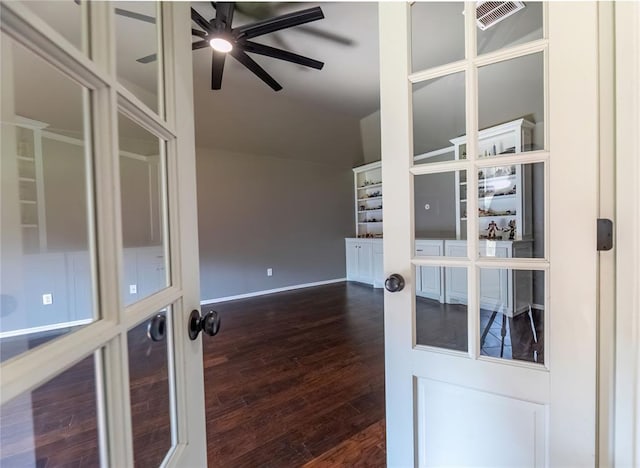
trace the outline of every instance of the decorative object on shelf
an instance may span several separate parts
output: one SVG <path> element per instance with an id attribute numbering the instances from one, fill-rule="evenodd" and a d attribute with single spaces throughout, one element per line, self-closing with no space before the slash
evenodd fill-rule
<path id="1" fill-rule="evenodd" d="M 508 227 L 501 229 L 505 232 L 508 232 L 509 234 L 508 240 L 513 240 L 515 239 L 516 227 L 516 220 L 512 220 L 508 222 Z"/>
<path id="2" fill-rule="evenodd" d="M 493 220 L 488 224 L 487 231 L 487 239 L 492 240 L 496 240 L 496 233 L 498 229 L 499 229 L 497 224 Z"/>

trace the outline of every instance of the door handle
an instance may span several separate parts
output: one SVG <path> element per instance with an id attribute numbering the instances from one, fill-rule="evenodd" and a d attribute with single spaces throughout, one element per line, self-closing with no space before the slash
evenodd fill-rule
<path id="1" fill-rule="evenodd" d="M 397 292 L 403 289 L 405 285 L 405 281 L 403 277 L 399 274 L 391 274 L 385 281 L 385 289 L 390 292 Z"/>
<path id="2" fill-rule="evenodd" d="M 192 341 L 196 339 L 201 331 L 210 336 L 214 336 L 219 332 L 221 324 L 221 320 L 218 312 L 212 310 L 201 316 L 200 312 L 196 308 L 190 314 L 188 327 L 189 337 Z"/>

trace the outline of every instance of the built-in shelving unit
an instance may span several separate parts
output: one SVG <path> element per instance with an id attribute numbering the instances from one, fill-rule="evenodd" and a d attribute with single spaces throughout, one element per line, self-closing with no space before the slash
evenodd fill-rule
<path id="1" fill-rule="evenodd" d="M 16 152 L 18 172 L 19 196 L 23 249 L 24 253 L 31 253 L 45 251 L 47 242 L 45 218 L 44 191 L 42 152 L 42 131 L 48 125 L 38 121 L 19 117 L 16 120 Z"/>
<path id="2" fill-rule="evenodd" d="M 495 166 L 485 168 L 478 171 L 478 234 L 481 239 L 494 235 L 496 240 L 521 240 L 531 232 L 530 188 L 532 175 L 520 165 L 499 165 L 498 159 Z M 531 146 L 534 124 L 523 118 L 479 131 L 479 156 L 487 158 L 501 154 L 520 153 Z M 456 231 L 458 239 L 466 239 L 468 213 L 467 208 L 467 181 L 465 172 L 456 172 Z M 450 140 L 454 147 L 455 159 L 466 159 L 466 135 Z"/>
<path id="3" fill-rule="evenodd" d="M 361 238 L 381 238 L 383 234 L 382 201 L 382 185 L 381 162 L 376 162 L 365 165 L 353 169 L 354 175 L 355 207 L 355 223 L 356 237 Z"/>

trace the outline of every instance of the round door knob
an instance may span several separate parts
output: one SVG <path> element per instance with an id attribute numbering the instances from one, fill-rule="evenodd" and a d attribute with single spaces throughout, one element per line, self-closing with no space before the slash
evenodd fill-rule
<path id="1" fill-rule="evenodd" d="M 385 281 L 385 289 L 390 292 L 397 292 L 403 289 L 405 285 L 405 281 L 403 277 L 399 274 L 391 274 Z"/>
<path id="2" fill-rule="evenodd" d="M 201 316 L 199 310 L 194 310 L 190 313 L 188 330 L 190 339 L 195 340 L 201 331 L 210 336 L 214 336 L 220 331 L 221 321 L 218 312 L 212 310 Z"/>

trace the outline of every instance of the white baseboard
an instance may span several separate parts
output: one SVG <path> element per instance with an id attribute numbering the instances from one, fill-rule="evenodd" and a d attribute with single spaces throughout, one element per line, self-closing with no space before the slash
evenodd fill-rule
<path id="1" fill-rule="evenodd" d="M 12 331 L 0 332 L 0 339 L 2 339 L 19 336 L 30 334 L 46 332 L 66 328 L 74 327 L 84 325 L 93 322 L 94 319 L 88 318 L 90 319 L 85 319 L 42 326 L 36 327 L 13 330 Z"/>
<path id="2" fill-rule="evenodd" d="M 257 291 L 249 293 L 243 294 L 212 299 L 203 300 L 199 303 L 203 305 L 232 301 L 233 300 L 242 299 L 265 295 L 281 292 L 318 286 L 347 281 L 346 278 L 337 278 L 339 279 L 334 279 L 310 283 L 294 285 L 268 290 Z"/>

